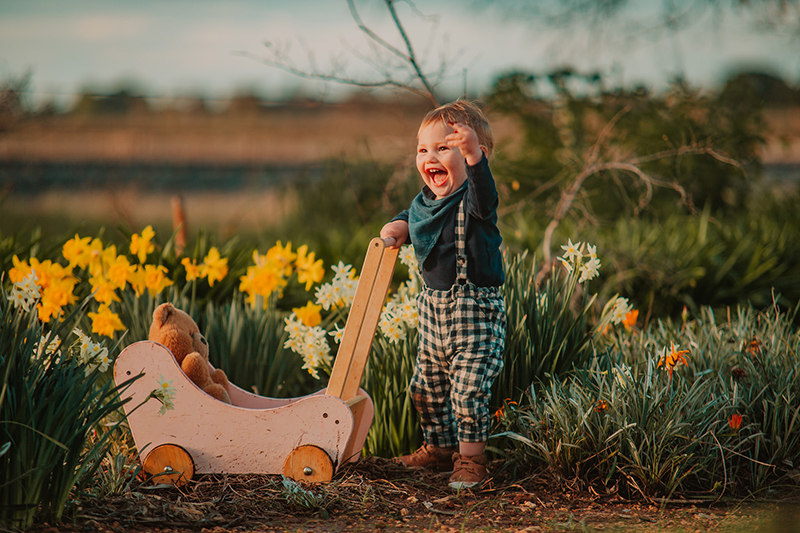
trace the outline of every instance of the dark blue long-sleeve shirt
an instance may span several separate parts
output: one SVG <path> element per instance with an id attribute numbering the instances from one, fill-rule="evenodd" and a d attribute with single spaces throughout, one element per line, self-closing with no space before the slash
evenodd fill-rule
<path id="1" fill-rule="evenodd" d="M 464 202 L 466 218 L 466 250 L 468 267 L 467 274 L 470 281 L 477 286 L 482 287 L 502 286 L 504 279 L 504 274 L 500 247 L 502 240 L 497 225 L 498 192 L 485 155 L 480 162 L 473 166 L 467 166 L 467 189 L 464 194 Z M 442 230 L 438 240 L 421 267 L 422 278 L 428 287 L 438 290 L 447 290 L 454 284 L 456 273 L 455 242 L 455 220 L 458 207 L 456 203 L 446 216 Z M 409 211 L 405 210 L 393 219 L 409 222 Z M 435 199 L 435 195 L 426 185 L 420 193 L 431 199 Z"/>

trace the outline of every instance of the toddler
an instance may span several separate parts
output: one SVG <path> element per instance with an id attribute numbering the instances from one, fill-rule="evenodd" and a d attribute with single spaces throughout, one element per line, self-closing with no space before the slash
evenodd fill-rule
<path id="1" fill-rule="evenodd" d="M 485 448 L 490 423 L 489 404 L 492 384 L 502 368 L 506 317 L 504 301 L 500 291 L 504 278 L 497 218 L 498 195 L 488 162 L 493 149 L 492 131 L 487 119 L 477 105 L 460 100 L 428 112 L 419 129 L 416 164 L 425 186 L 409 207 L 382 228 L 380 236 L 397 247 L 407 242 L 413 244 L 420 267 L 423 287 L 417 301 L 419 314 L 419 337 L 418 354 L 410 390 L 415 407 L 420 413 L 425 443 L 413 453 L 395 459 L 407 467 L 423 467 L 443 471 L 453 471 L 448 484 L 454 490 L 480 485 L 488 476 Z"/>

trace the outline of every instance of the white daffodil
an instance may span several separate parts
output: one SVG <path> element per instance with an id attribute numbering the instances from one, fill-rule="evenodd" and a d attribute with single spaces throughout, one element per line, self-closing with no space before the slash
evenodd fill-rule
<path id="1" fill-rule="evenodd" d="M 600 262 L 596 257 L 594 257 L 580 267 L 581 274 L 578 280 L 579 283 L 590 280 L 597 276 L 599 272 Z"/>
<path id="2" fill-rule="evenodd" d="M 151 392 L 151 396 L 161 402 L 162 406 L 159 412 L 159 415 L 163 415 L 167 412 L 165 411 L 174 409 L 174 398 L 177 390 L 171 386 L 172 380 L 166 382 L 163 375 L 159 375 L 158 381 L 158 388 L 157 388 Z"/>
<path id="3" fill-rule="evenodd" d="M 333 295 L 333 288 L 331 284 L 324 284 L 317 287 L 315 291 L 315 300 L 317 304 L 322 306 L 326 310 L 330 310 L 331 307 L 335 305 L 336 300 Z"/>
<path id="4" fill-rule="evenodd" d="M 400 309 L 400 315 L 407 325 L 411 327 L 417 327 L 419 318 L 418 309 L 417 310 L 416 300 L 404 299 L 402 302 Z"/>
<path id="5" fill-rule="evenodd" d="M 345 265 L 341 260 L 338 264 L 331 267 L 334 272 L 334 278 L 330 283 L 324 284 L 318 287 L 315 293 L 316 303 L 322 306 L 324 310 L 329 310 L 334 307 L 347 307 L 351 305 L 354 297 L 357 284 L 357 280 L 354 269 L 351 265 Z"/>
<path id="6" fill-rule="evenodd" d="M 401 263 L 408 267 L 409 271 L 417 271 L 419 267 L 415 252 L 413 246 L 409 245 L 404 245 L 406 246 L 402 246 L 399 254 L 399 258 Z"/>
<path id="7" fill-rule="evenodd" d="M 290 336 L 284 343 L 284 348 L 292 351 L 299 354 L 300 349 L 300 345 L 299 338 Z"/>
<path id="8" fill-rule="evenodd" d="M 56 354 L 61 342 L 61 341 L 58 335 L 53 335 L 52 339 L 45 335 L 43 335 L 38 343 L 35 344 L 34 349 L 37 358 L 41 358 L 42 356 Z"/>
<path id="9" fill-rule="evenodd" d="M 24 292 L 19 290 L 15 286 L 11 291 L 7 298 L 12 305 L 16 308 L 21 308 L 26 312 L 30 311 L 31 306 L 31 302 Z"/>
<path id="10" fill-rule="evenodd" d="M 580 242 L 573 244 L 569 238 L 567 245 L 562 245 L 561 247 L 565 252 L 563 257 L 569 261 L 576 261 L 581 259 L 583 255 L 580 249 L 581 244 Z"/>
<path id="11" fill-rule="evenodd" d="M 341 261 L 336 265 L 332 265 L 331 268 L 334 272 L 336 278 L 354 278 L 355 274 L 353 267 L 350 265 L 346 265 Z"/>
<path id="12" fill-rule="evenodd" d="M 611 314 L 611 321 L 615 324 L 620 324 L 624 320 L 626 315 L 631 309 L 628 302 L 627 298 L 618 297 L 616 300 L 613 308 Z"/>
<path id="13" fill-rule="evenodd" d="M 343 337 L 344 329 L 339 327 L 338 324 L 334 324 L 334 330 L 328 333 L 334 340 L 337 344 L 341 343 L 342 337 Z"/>
<path id="14" fill-rule="evenodd" d="M 290 338 L 297 337 L 303 334 L 305 326 L 303 324 L 297 317 L 294 311 L 290 316 L 285 319 L 286 325 L 284 329 L 289 334 Z"/>
<path id="15" fill-rule="evenodd" d="M 558 257 L 557 259 L 559 260 L 567 271 L 568 274 L 571 274 L 574 269 L 573 265 L 567 260 L 562 257 Z"/>
<path id="16" fill-rule="evenodd" d="M 109 366 L 111 361 L 109 353 L 107 348 L 103 347 L 93 361 L 98 365 L 100 372 L 106 372 Z"/>

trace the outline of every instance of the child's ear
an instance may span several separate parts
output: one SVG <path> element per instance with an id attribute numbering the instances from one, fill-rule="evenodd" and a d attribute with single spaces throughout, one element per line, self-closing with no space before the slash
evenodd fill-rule
<path id="1" fill-rule="evenodd" d="M 481 145 L 479 147 L 486 157 L 487 159 L 489 158 L 489 154 L 487 146 Z"/>

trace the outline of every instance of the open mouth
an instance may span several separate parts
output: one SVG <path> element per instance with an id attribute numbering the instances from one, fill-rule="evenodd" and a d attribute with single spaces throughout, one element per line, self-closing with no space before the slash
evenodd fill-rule
<path id="1" fill-rule="evenodd" d="M 441 186 L 447 181 L 448 173 L 444 170 L 436 168 L 432 168 L 427 170 L 428 175 L 432 183 L 436 186 Z"/>

